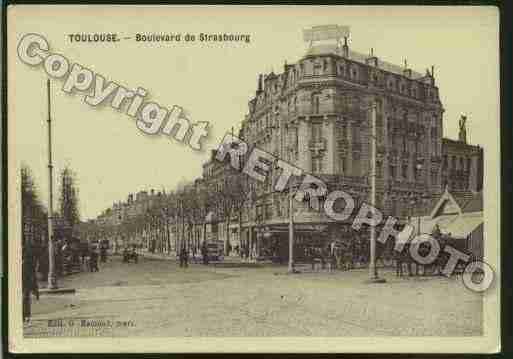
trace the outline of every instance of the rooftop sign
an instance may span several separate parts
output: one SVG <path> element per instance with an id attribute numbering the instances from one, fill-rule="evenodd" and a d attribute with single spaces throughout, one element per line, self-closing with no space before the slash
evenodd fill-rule
<path id="1" fill-rule="evenodd" d="M 349 37 L 350 31 L 348 26 L 334 25 L 323 25 L 319 26 L 315 26 L 310 29 L 304 29 L 303 31 L 304 41 L 307 42 L 329 40 L 339 40 L 344 37 Z"/>

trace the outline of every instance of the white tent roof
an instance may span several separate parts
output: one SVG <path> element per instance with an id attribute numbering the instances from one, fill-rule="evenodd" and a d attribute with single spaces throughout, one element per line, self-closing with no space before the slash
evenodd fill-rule
<path id="1" fill-rule="evenodd" d="M 437 224 L 441 233 L 448 234 L 454 238 L 467 238 L 479 225 L 483 223 L 483 219 L 482 212 L 475 212 L 473 213 L 466 213 L 458 215 L 443 215 L 435 218 L 427 217 L 420 217 L 420 231 L 418 230 L 419 218 L 412 218 L 405 228 L 399 234 L 396 238 L 396 242 L 403 243 L 411 241 L 418 233 L 423 234 L 432 234 Z"/>
<path id="2" fill-rule="evenodd" d="M 450 234 L 451 237 L 456 238 L 467 238 L 477 227 L 483 223 L 483 219 L 481 211 L 476 213 L 464 214 L 460 216 L 453 221 L 443 229 L 443 232 Z"/>

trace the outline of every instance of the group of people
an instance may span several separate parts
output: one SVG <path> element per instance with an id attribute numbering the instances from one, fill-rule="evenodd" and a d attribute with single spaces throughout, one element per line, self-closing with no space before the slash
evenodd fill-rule
<path id="1" fill-rule="evenodd" d="M 138 261 L 138 255 L 136 249 L 136 245 L 132 245 L 131 247 L 125 247 L 122 254 L 123 256 L 123 262 L 125 263 L 129 263 L 132 259 L 136 264 Z"/>
<path id="2" fill-rule="evenodd" d="M 439 254 L 430 264 L 424 264 L 420 263 L 414 259 L 410 252 L 411 244 L 407 243 L 401 251 L 396 251 L 395 254 L 396 276 L 401 277 L 406 275 L 411 276 L 418 276 L 422 270 L 423 277 L 429 273 L 441 275 L 442 269 L 447 261 L 449 256 L 447 252 L 440 250 Z M 430 251 L 429 244 L 423 242 L 418 249 L 419 256 L 424 258 L 428 256 Z M 444 240 L 438 239 L 440 247 L 441 249 L 445 244 Z"/>
<path id="3" fill-rule="evenodd" d="M 54 246 L 54 250 L 55 276 L 61 277 L 68 273 L 70 273 L 77 267 L 81 270 L 93 272 L 99 271 L 98 261 L 107 262 L 107 254 L 108 244 L 102 243 L 90 245 L 85 243 L 81 245 L 79 239 L 55 239 Z M 47 243 L 41 243 L 37 241 L 28 241 L 22 245 L 22 264 L 23 320 L 26 321 L 31 317 L 32 297 L 39 299 L 39 286 L 38 282 L 46 283 L 48 281 L 49 269 L 49 252 Z"/>
<path id="4" fill-rule="evenodd" d="M 189 250 L 186 246 L 182 246 L 178 253 L 179 261 L 179 265 L 184 268 L 188 267 L 189 261 Z M 206 241 L 203 241 L 202 245 L 201 243 L 200 251 L 203 265 L 208 265 L 210 262 L 211 258 L 211 254 L 209 251 L 208 245 Z M 192 254 L 192 258 L 196 258 L 194 251 Z M 221 253 L 217 253 L 218 257 Z"/>

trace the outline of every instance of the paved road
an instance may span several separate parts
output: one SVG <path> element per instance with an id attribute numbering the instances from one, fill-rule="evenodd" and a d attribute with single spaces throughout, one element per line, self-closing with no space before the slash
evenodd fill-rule
<path id="1" fill-rule="evenodd" d="M 382 273 L 388 282 L 384 284 L 365 284 L 367 270 L 355 270 L 351 272 L 286 274 L 286 267 L 267 266 L 262 268 L 224 267 L 193 265 L 186 269 L 179 268 L 176 262 L 143 258 L 138 264 L 126 264 L 115 258 L 94 273 L 81 273 L 66 278 L 62 284 L 75 287 L 76 295 L 44 296 L 34 306 L 34 322 L 25 330 L 28 336 L 51 335 L 167 336 L 366 336 L 374 335 L 447 336 L 482 335 L 482 297 L 467 290 L 458 278 L 397 278 L 390 272 Z M 85 319 L 84 328 L 75 321 L 71 324 L 74 331 L 72 335 L 67 327 L 48 328 L 48 319 Z M 102 320 L 111 323 L 103 328 Z"/>

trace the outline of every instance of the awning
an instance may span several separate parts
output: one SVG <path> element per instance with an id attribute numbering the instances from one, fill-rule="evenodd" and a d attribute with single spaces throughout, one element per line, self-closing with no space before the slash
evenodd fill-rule
<path id="1" fill-rule="evenodd" d="M 450 237 L 463 239 L 468 237 L 477 227 L 483 223 L 482 213 L 474 213 L 470 214 L 464 214 L 460 216 L 443 229 L 444 233 L 450 234 Z"/>
<path id="2" fill-rule="evenodd" d="M 407 244 L 405 243 L 413 244 L 425 242 L 430 242 L 431 240 L 435 240 L 430 234 L 426 233 L 422 233 L 418 235 L 417 236 L 417 232 L 413 231 L 409 232 L 412 234 L 408 236 L 406 231 L 402 231 L 396 238 L 396 244 Z M 400 235 L 403 234 L 402 236 Z"/>
<path id="3" fill-rule="evenodd" d="M 420 217 L 420 222 L 418 217 L 413 217 L 404 229 L 400 232 L 396 238 L 396 242 L 403 243 L 408 242 L 418 235 L 425 235 L 432 234 L 434 230 L 436 225 L 440 228 L 442 232 L 446 232 L 442 229 L 448 224 L 455 220 L 456 216 L 454 215 L 445 215 L 434 218 L 428 216 Z M 420 231 L 419 228 L 419 221 L 420 223 Z"/>

